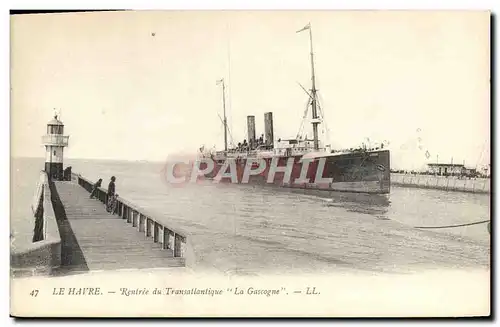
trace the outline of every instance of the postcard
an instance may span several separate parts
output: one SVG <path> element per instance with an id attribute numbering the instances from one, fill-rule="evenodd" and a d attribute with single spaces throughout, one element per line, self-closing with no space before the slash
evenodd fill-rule
<path id="1" fill-rule="evenodd" d="M 490 84 L 490 11 L 332 11 L 209 11 L 142 10 L 11 15 L 11 202 L 10 233 L 11 316 L 22 317 L 471 317 L 490 316 L 491 247 Z"/>

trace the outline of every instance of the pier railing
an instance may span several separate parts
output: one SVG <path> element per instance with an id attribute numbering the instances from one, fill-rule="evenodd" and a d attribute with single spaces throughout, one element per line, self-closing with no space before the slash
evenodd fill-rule
<path id="1" fill-rule="evenodd" d="M 35 227 L 33 233 L 32 243 L 28 244 L 14 244 L 11 254 L 11 264 L 13 275 L 26 275 L 49 274 L 56 268 L 61 265 L 61 240 L 52 202 L 48 177 L 45 171 L 41 171 L 32 207 L 33 211 L 33 219 L 35 222 Z"/>
<path id="2" fill-rule="evenodd" d="M 152 237 L 155 243 L 160 243 L 163 249 L 171 249 L 174 257 L 180 257 L 185 258 L 187 250 L 187 233 L 179 229 L 168 226 L 155 217 L 145 209 L 138 206 L 127 200 L 122 197 L 118 196 L 117 203 L 114 214 L 116 214 L 130 223 L 140 231 L 145 233 L 146 237 Z M 92 191 L 94 183 L 80 175 L 72 174 L 72 180 L 76 182 L 90 193 Z M 107 189 L 100 187 L 96 191 L 95 198 L 105 204 L 108 202 Z"/>

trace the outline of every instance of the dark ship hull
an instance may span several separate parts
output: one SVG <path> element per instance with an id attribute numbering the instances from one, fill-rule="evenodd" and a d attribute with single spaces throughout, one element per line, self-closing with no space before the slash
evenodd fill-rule
<path id="1" fill-rule="evenodd" d="M 265 161 L 265 169 L 256 175 L 247 176 L 247 182 L 244 177 L 248 159 L 252 161 L 252 169 L 257 169 L 258 165 L 253 158 L 239 159 L 209 159 L 214 161 L 214 169 L 204 176 L 220 183 L 274 184 L 283 187 L 316 189 L 330 191 L 361 193 L 390 194 L 390 150 L 377 150 L 373 151 L 364 151 L 348 153 L 340 153 L 322 154 L 311 159 L 308 167 L 303 169 L 303 155 L 276 157 L 277 167 L 285 167 L 289 159 L 293 158 L 293 165 L 288 179 L 285 172 L 275 171 L 274 176 L 270 176 L 271 162 L 273 158 L 259 158 Z M 205 169 L 207 165 L 202 163 L 199 169 Z M 230 160 L 234 160 L 234 165 L 226 164 Z M 236 169 L 235 173 L 231 176 L 231 168 Z M 323 160 L 324 164 L 319 163 Z M 220 171 L 225 168 L 224 172 Z"/>

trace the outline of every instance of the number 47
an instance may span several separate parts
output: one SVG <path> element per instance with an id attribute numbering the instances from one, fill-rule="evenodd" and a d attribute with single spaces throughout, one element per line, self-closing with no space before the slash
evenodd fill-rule
<path id="1" fill-rule="evenodd" d="M 35 289 L 31 291 L 30 294 L 31 296 L 36 297 L 38 294 L 39 290 Z"/>

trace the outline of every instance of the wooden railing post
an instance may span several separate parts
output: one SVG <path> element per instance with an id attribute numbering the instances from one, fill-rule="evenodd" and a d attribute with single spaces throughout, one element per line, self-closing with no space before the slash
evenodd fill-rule
<path id="1" fill-rule="evenodd" d="M 181 257 L 181 236 L 177 234 L 175 234 L 174 246 L 173 253 L 174 257 Z"/>
<path id="2" fill-rule="evenodd" d="M 180 251 L 180 257 L 185 257 L 187 243 L 186 245 L 186 238 L 183 238 L 181 242 Z"/>
<path id="3" fill-rule="evenodd" d="M 137 226 L 137 213 L 138 215 L 137 211 L 133 210 L 132 213 L 132 226 L 135 227 Z"/>
<path id="4" fill-rule="evenodd" d="M 127 223 L 131 223 L 133 211 L 132 207 L 131 209 L 130 207 L 128 211 L 127 209 Z"/>
<path id="5" fill-rule="evenodd" d="M 155 220 L 154 222 L 153 235 L 153 239 L 154 243 L 157 243 L 158 241 L 158 233 L 159 225 Z"/>
<path id="6" fill-rule="evenodd" d="M 150 218 L 146 218 L 146 237 L 150 237 L 151 235 L 151 220 Z"/>
<path id="7" fill-rule="evenodd" d="M 172 249 L 172 250 L 174 249 L 175 237 L 175 232 L 174 232 L 170 230 L 169 231 L 169 236 L 168 245 L 168 249 Z"/>
<path id="8" fill-rule="evenodd" d="M 168 249 L 169 247 L 169 242 L 170 230 L 163 226 L 163 243 L 162 248 L 164 249 Z"/>
<path id="9" fill-rule="evenodd" d="M 144 230 L 144 218 L 145 218 L 143 214 L 139 213 L 139 219 L 138 230 L 139 232 L 143 232 Z"/>

